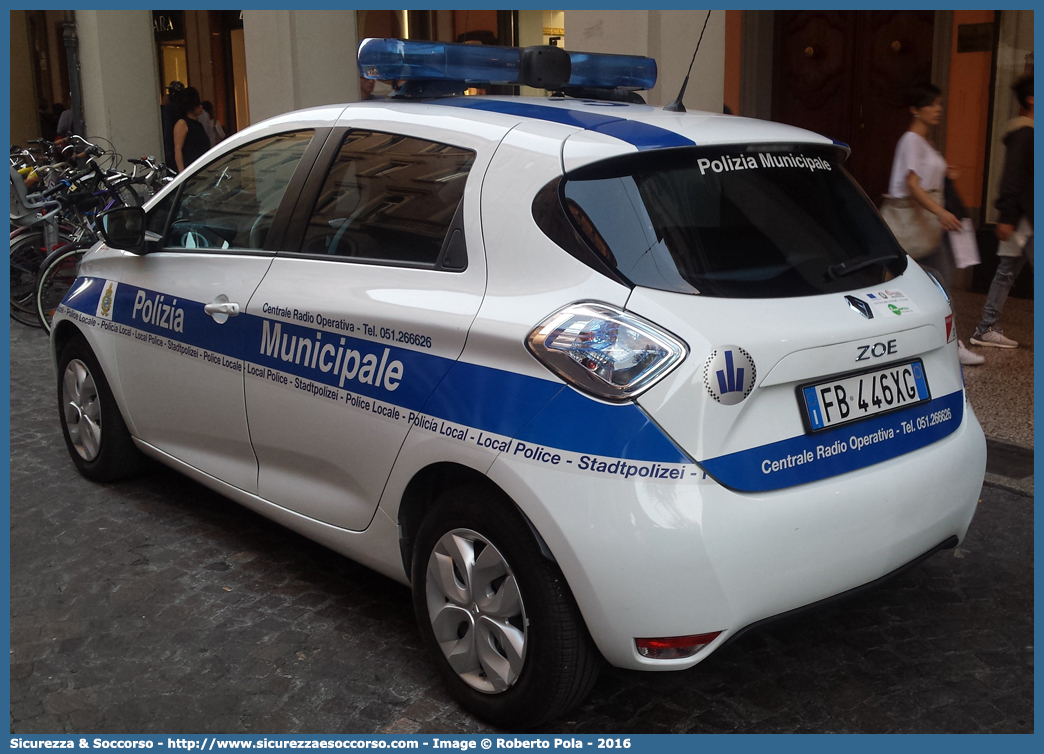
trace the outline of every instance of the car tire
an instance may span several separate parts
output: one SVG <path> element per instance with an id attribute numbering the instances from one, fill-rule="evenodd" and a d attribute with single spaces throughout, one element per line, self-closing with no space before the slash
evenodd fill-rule
<path id="1" fill-rule="evenodd" d="M 73 462 L 82 475 L 94 481 L 109 482 L 131 477 L 141 472 L 146 460 L 134 443 L 95 355 L 83 337 L 77 334 L 62 349 L 58 362 L 57 394 L 60 420 L 64 438 Z"/>
<path id="2" fill-rule="evenodd" d="M 411 566 L 414 608 L 423 640 L 452 696 L 475 716 L 502 728 L 525 731 L 566 712 L 585 698 L 597 678 L 603 661 L 588 633 L 571 592 L 557 564 L 545 554 L 524 517 L 507 497 L 476 485 L 443 493 L 423 520 L 416 537 Z"/>

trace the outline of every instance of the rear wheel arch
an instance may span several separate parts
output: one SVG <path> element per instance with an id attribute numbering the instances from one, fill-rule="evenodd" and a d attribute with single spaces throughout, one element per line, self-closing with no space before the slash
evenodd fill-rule
<path id="1" fill-rule="evenodd" d="M 423 641 L 451 696 L 476 716 L 501 728 L 527 730 L 568 711 L 588 694 L 604 661 L 592 640 L 568 583 L 540 537 L 519 507 L 496 484 L 489 481 L 448 487 L 426 511 L 412 542 L 411 578 L 414 610 Z"/>
<path id="2" fill-rule="evenodd" d="M 405 572 L 408 576 L 412 574 L 412 557 L 417 534 L 424 517 L 442 495 L 451 490 L 472 487 L 485 488 L 489 493 L 491 504 L 510 506 L 526 525 L 540 549 L 541 554 L 550 561 L 558 563 L 540 533 L 521 509 L 502 488 L 482 473 L 470 467 L 454 462 L 440 462 L 428 466 L 418 471 L 409 482 L 401 498 L 397 516 L 400 551 Z"/>

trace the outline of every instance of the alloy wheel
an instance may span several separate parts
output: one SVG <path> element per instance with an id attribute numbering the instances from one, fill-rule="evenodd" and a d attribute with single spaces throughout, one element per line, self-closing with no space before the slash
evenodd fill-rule
<path id="1" fill-rule="evenodd" d="M 525 660 L 528 628 L 523 601 L 512 569 L 498 549 L 478 533 L 467 529 L 456 529 L 443 535 L 432 550 L 427 566 L 426 597 L 429 617 L 435 638 L 449 664 L 462 680 L 477 691 L 493 695 L 505 691 L 518 681 Z"/>
<path id="2" fill-rule="evenodd" d="M 78 359 L 73 359 L 67 364 L 63 378 L 63 406 L 68 434 L 74 448 L 81 458 L 89 462 L 96 459 L 101 449 L 101 408 L 97 386 L 86 364 Z"/>

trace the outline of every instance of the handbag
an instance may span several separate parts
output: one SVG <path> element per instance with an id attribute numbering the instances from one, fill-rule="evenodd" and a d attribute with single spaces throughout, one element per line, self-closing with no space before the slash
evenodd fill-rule
<path id="1" fill-rule="evenodd" d="M 884 195 L 880 213 L 902 248 L 914 259 L 921 259 L 930 255 L 936 250 L 940 243 L 943 229 L 937 217 L 923 207 L 911 197 L 896 197 Z M 941 204 L 942 191 L 930 191 L 928 195 Z"/>

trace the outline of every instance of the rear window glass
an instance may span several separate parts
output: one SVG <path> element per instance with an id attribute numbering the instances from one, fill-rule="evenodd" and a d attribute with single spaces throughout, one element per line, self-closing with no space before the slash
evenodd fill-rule
<path id="1" fill-rule="evenodd" d="M 840 164 L 836 150 L 791 145 L 728 150 L 686 149 L 634 155 L 589 166 L 565 176 L 559 187 L 560 208 L 599 264 L 632 285 L 710 296 L 752 298 L 800 296 L 855 289 L 880 283 L 905 270 L 906 256 L 865 194 Z M 540 222 L 545 229 L 555 224 Z"/>

